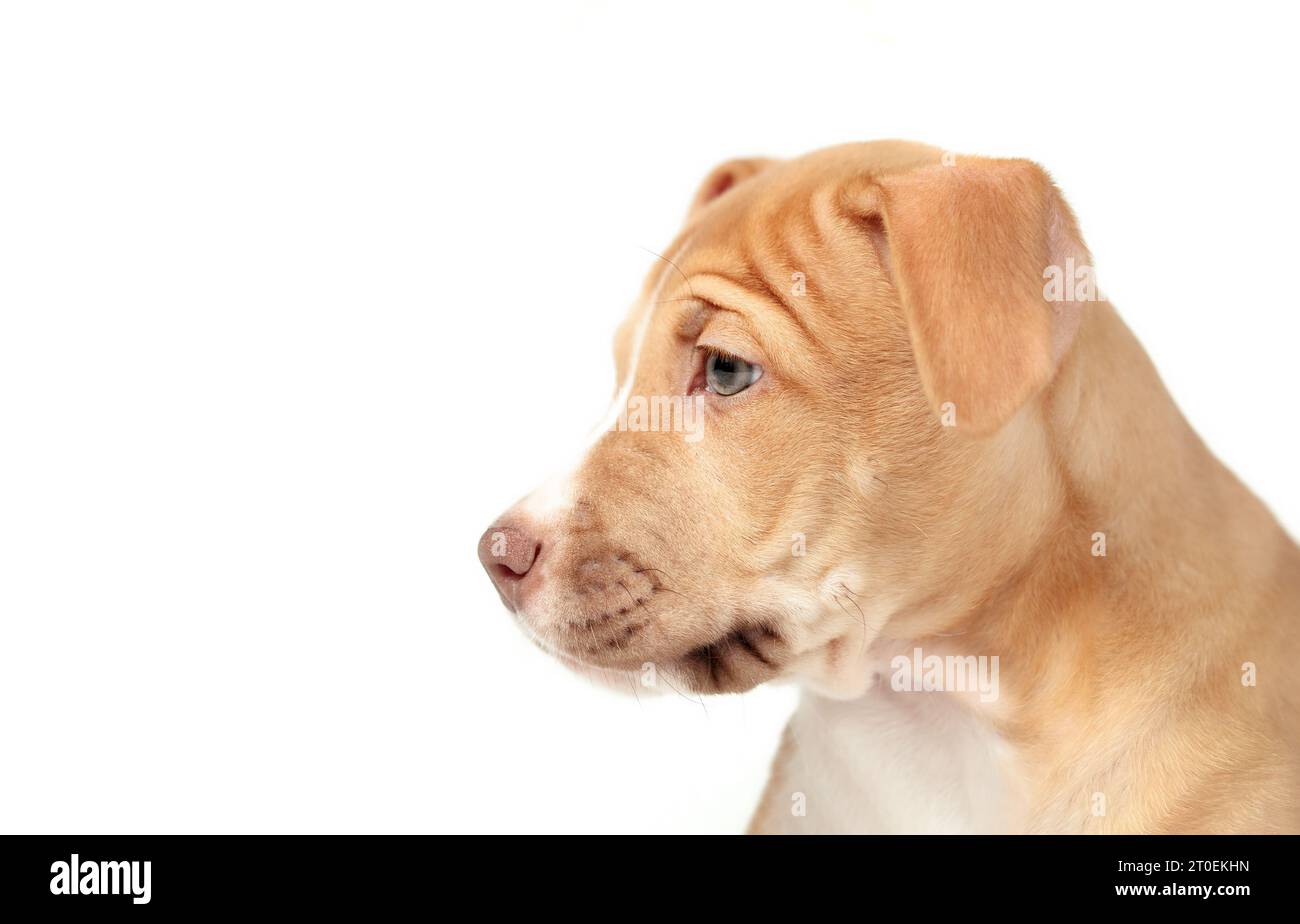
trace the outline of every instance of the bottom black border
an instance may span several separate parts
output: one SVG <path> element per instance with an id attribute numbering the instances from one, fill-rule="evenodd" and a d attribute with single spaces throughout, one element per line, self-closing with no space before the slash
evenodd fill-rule
<path id="1" fill-rule="evenodd" d="M 409 910 L 413 903 L 437 906 L 448 899 L 524 901 L 561 907 L 602 896 L 596 905 L 608 911 L 613 900 L 629 911 L 647 901 L 649 911 L 678 900 L 678 890 L 715 895 L 729 912 L 751 900 L 763 907 L 772 888 L 788 902 L 809 894 L 818 905 L 847 888 L 862 890 L 853 900 L 891 899 L 905 906 L 980 898 L 986 909 L 1029 906 L 1048 898 L 1065 907 L 1098 905 L 1183 909 L 1193 904 L 1225 912 L 1245 902 L 1277 900 L 1289 894 L 1297 840 L 1289 837 L 843 837 L 821 838 L 567 838 L 555 845 L 534 837 L 296 836 L 12 836 L 0 838 L 0 907 L 134 916 L 180 910 L 313 909 L 331 912 Z M 51 867 L 74 856 L 85 861 L 150 861 L 150 902 L 137 905 L 130 896 L 53 894 Z"/>

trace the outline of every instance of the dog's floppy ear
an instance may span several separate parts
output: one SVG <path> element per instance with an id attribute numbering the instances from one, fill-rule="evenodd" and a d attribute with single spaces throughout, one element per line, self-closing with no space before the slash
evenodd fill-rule
<path id="1" fill-rule="evenodd" d="M 734 187 L 761 172 L 777 161 L 769 158 L 737 158 L 720 164 L 711 170 L 699 187 L 691 204 L 688 217 L 693 217 L 704 207 Z"/>
<path id="2" fill-rule="evenodd" d="M 901 299 L 926 395 L 943 420 L 973 434 L 993 433 L 1050 380 L 1078 325 L 1082 304 L 1061 299 L 1048 283 L 1053 276 L 1074 267 L 1091 269 L 1088 253 L 1079 237 L 1072 213 L 1043 169 L 1028 161 L 962 158 L 951 165 L 936 165 L 876 179 L 869 225 L 879 254 Z"/>

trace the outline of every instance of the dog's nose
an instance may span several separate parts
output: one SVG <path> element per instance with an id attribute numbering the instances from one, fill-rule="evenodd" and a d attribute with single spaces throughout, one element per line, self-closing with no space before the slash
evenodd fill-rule
<path id="1" fill-rule="evenodd" d="M 508 607 L 517 611 L 523 602 L 525 577 L 534 570 L 541 553 L 541 544 L 534 531 L 520 524 L 513 524 L 508 526 L 495 526 L 488 529 L 479 540 L 478 550 L 479 558 Z"/>

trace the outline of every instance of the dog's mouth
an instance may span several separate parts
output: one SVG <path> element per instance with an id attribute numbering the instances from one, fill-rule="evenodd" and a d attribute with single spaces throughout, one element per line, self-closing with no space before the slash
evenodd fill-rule
<path id="1" fill-rule="evenodd" d="M 695 647 L 674 663 L 678 673 L 682 674 L 693 689 L 702 692 L 730 693 L 746 691 L 781 674 L 789 655 L 788 645 L 778 630 L 766 624 L 751 623 L 732 630 L 713 642 Z"/>
<path id="2" fill-rule="evenodd" d="M 660 684 L 679 692 L 683 685 L 694 693 L 736 693 L 746 691 L 781 674 L 791 657 L 790 644 L 776 627 L 762 622 L 744 622 L 709 642 L 666 654 L 649 646 L 640 650 L 635 644 L 637 633 L 630 633 L 616 645 L 605 645 L 597 648 L 560 645 L 524 627 L 536 645 L 578 673 L 630 676 L 644 687 Z"/>

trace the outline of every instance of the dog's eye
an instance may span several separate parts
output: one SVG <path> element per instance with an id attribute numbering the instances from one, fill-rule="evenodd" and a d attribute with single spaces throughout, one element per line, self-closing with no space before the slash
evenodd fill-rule
<path id="1" fill-rule="evenodd" d="M 737 394 L 758 381 L 762 374 L 762 368 L 732 355 L 710 350 L 705 363 L 705 376 L 708 389 L 720 395 L 727 396 Z"/>

